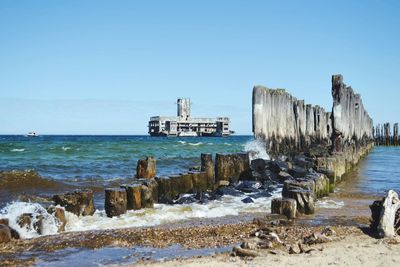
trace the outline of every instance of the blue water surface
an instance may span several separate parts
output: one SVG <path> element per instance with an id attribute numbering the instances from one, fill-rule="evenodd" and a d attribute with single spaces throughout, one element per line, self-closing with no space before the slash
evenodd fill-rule
<path id="1" fill-rule="evenodd" d="M 190 167 L 200 164 L 200 154 L 222 152 L 226 153 L 243 151 L 246 142 L 253 139 L 251 136 L 234 136 L 221 138 L 217 137 L 191 138 L 174 138 L 139 136 L 47 136 L 31 137 L 15 136 L 0 136 L 0 170 L 21 170 L 32 169 L 38 171 L 42 176 L 57 179 L 65 179 L 69 178 L 82 179 L 94 178 L 109 179 L 124 177 L 132 177 L 135 172 L 137 159 L 152 155 L 157 158 L 157 171 L 159 175 L 173 174 L 185 171 Z"/>

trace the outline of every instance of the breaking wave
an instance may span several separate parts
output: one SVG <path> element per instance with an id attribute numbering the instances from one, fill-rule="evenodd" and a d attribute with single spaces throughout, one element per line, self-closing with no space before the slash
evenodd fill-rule
<path id="1" fill-rule="evenodd" d="M 18 202 L 13 202 L 0 210 L 0 218 L 8 218 L 9 222 L 9 226 L 17 231 L 22 238 L 32 238 L 37 237 L 41 235 L 50 235 L 57 234 L 58 230 L 58 222 L 54 216 L 48 213 L 46 209 L 38 203 Z M 19 224 L 20 216 L 22 215 L 29 216 L 31 219 L 25 225 Z M 36 229 L 40 228 L 41 234 L 39 234 L 37 230 Z M 41 224 L 43 226 L 38 226 Z"/>
<path id="2" fill-rule="evenodd" d="M 26 150 L 22 148 L 23 149 L 12 149 L 11 152 L 23 152 Z"/>
<path id="3" fill-rule="evenodd" d="M 189 145 L 194 146 L 198 146 L 204 144 L 201 142 L 197 142 L 199 143 L 188 143 Z"/>
<path id="4" fill-rule="evenodd" d="M 254 203 L 246 204 L 241 201 L 247 196 L 223 196 L 222 199 L 210 201 L 206 204 L 201 204 L 197 203 L 168 205 L 164 204 L 155 204 L 154 209 L 144 209 L 136 211 L 129 211 L 125 214 L 117 217 L 108 218 L 104 210 L 96 210 L 93 216 L 89 216 L 79 217 L 69 212 L 65 212 L 67 223 L 65 228 L 67 232 L 114 229 L 134 227 L 144 227 L 153 226 L 200 218 L 217 218 L 227 216 L 234 216 L 243 213 L 269 212 L 272 199 L 280 195 L 279 189 L 270 197 L 263 197 L 254 199 Z M 43 235 L 48 235 L 57 234 L 57 221 L 53 215 L 48 213 L 44 207 L 37 203 L 17 202 L 13 202 L 0 211 L 0 218 L 8 218 L 10 221 L 10 226 L 19 232 L 22 238 L 32 238 L 40 235 L 34 229 L 34 224 L 37 220 L 32 220 L 31 227 L 21 228 L 18 224 L 18 217 L 23 214 L 27 213 L 32 214 L 33 219 L 42 215 L 44 219 L 43 230 Z"/>
<path id="5" fill-rule="evenodd" d="M 266 144 L 264 141 L 257 139 L 249 141 L 244 145 L 244 150 L 250 154 L 250 160 L 262 158 L 261 159 L 269 160 L 270 158 L 266 150 Z"/>

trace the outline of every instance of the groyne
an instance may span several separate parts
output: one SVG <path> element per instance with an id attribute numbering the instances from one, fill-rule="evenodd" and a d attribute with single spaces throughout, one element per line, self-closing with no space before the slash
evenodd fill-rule
<path id="1" fill-rule="evenodd" d="M 374 135 L 374 142 L 376 146 L 398 146 L 400 145 L 399 140 L 399 124 L 397 123 L 396 122 L 393 126 L 393 132 L 391 132 L 391 126 L 389 122 L 383 124 L 383 125 L 379 124 L 375 127 L 373 131 Z"/>
<path id="2" fill-rule="evenodd" d="M 304 100 L 298 100 L 283 89 L 270 89 L 263 86 L 255 86 L 253 90 L 253 133 L 256 138 L 264 140 L 267 145 L 267 151 L 273 156 L 287 155 L 286 156 L 294 155 L 300 152 L 312 152 L 312 148 L 319 147 L 330 153 L 335 152 L 344 152 L 355 147 L 363 147 L 370 143 L 373 138 L 373 122 L 364 107 L 360 95 L 355 93 L 352 88 L 343 83 L 343 75 L 332 75 L 332 92 L 333 102 L 332 111 L 328 112 L 318 105 L 305 104 Z"/>
<path id="3" fill-rule="evenodd" d="M 302 100 L 298 100 L 283 89 L 272 89 L 262 86 L 254 86 L 253 91 L 253 131 L 255 137 L 264 141 L 268 152 L 274 158 L 285 156 L 294 161 L 301 155 L 308 158 L 314 163 L 314 170 L 324 174 L 329 178 L 330 183 L 329 190 L 332 191 L 337 183 L 341 180 L 343 175 L 359 162 L 361 158 L 369 152 L 374 143 L 373 121 L 366 111 L 360 95 L 354 92 L 352 88 L 344 83 L 342 75 L 332 75 L 332 108 L 330 112 L 320 107 L 307 104 Z"/>

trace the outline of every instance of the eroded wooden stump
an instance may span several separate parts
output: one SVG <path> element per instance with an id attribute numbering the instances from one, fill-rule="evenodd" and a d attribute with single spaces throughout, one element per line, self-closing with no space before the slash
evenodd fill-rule
<path id="1" fill-rule="evenodd" d="M 296 218 L 297 208 L 297 203 L 295 199 L 285 198 L 277 198 L 272 200 L 271 205 L 271 213 L 273 214 L 277 214 L 284 215 L 289 219 L 294 219 Z"/>
<path id="2" fill-rule="evenodd" d="M 125 189 L 119 188 L 110 188 L 105 190 L 105 209 L 107 216 L 111 218 L 112 217 L 121 215 L 126 213 L 127 209 L 127 194 Z"/>

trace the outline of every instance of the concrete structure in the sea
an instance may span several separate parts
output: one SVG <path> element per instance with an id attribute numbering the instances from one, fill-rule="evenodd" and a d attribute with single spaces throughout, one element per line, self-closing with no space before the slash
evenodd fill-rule
<path id="1" fill-rule="evenodd" d="M 191 103 L 189 98 L 179 98 L 177 101 L 177 117 L 157 116 L 151 117 L 148 126 L 148 133 L 152 136 L 178 136 L 185 137 L 208 136 L 229 136 L 232 132 L 230 129 L 230 119 L 226 117 L 208 118 L 197 118 L 191 117 Z"/>

